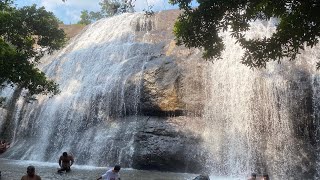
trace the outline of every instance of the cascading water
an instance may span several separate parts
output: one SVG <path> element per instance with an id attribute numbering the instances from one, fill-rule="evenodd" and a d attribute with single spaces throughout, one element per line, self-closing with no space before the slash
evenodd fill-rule
<path id="1" fill-rule="evenodd" d="M 125 166 L 130 166 L 133 151 L 132 145 L 137 119 L 142 73 L 146 58 L 145 54 L 149 54 L 149 44 L 135 42 L 135 36 L 136 28 L 143 29 L 145 18 L 142 14 L 125 14 L 120 16 L 101 20 L 91 25 L 81 34 L 76 37 L 63 49 L 52 56 L 47 56 L 42 59 L 41 67 L 47 75 L 58 83 L 62 93 L 52 98 L 38 96 L 37 100 L 28 104 L 21 97 L 14 106 L 15 114 L 10 125 L 12 129 L 5 133 L 13 133 L 12 147 L 6 155 L 7 158 L 22 159 L 41 161 L 56 161 L 63 151 L 67 151 L 77 155 L 77 164 L 104 165 L 112 165 L 119 162 Z M 2 96 L 6 92 L 10 93 L 9 89 L 2 90 Z"/>
<path id="2" fill-rule="evenodd" d="M 200 59 L 201 51 L 175 46 L 171 32 L 173 23 L 179 12 L 170 11 L 157 14 L 150 20 L 142 14 L 125 14 L 102 20 L 90 25 L 64 48 L 54 54 L 43 58 L 41 68 L 60 85 L 61 94 L 50 98 L 39 96 L 36 101 L 28 103 L 20 96 L 23 92 L 6 88 L 0 91 L 0 96 L 8 97 L 4 110 L 0 107 L 0 133 L 12 138 L 12 146 L 2 157 L 17 159 L 55 162 L 64 150 L 76 155 L 76 164 L 111 166 L 118 163 L 126 167 L 195 172 L 204 169 L 215 175 L 243 177 L 253 172 L 260 173 L 268 173 L 273 179 L 311 179 L 317 176 L 318 121 L 320 109 L 319 100 L 319 74 L 315 70 L 315 64 L 318 58 L 318 48 L 308 49 L 300 55 L 296 61 L 282 64 L 270 63 L 265 70 L 252 70 L 239 63 L 243 50 L 225 33 L 226 50 L 223 54 L 223 59 L 211 64 Z M 272 34 L 274 27 L 272 23 L 255 22 L 247 37 L 254 38 Z M 173 114 L 180 117 L 169 117 Z"/>
<path id="3" fill-rule="evenodd" d="M 213 174 L 231 175 L 236 176 L 241 175 L 247 175 L 253 172 L 260 174 L 267 173 L 274 179 L 313 179 L 316 174 L 314 170 L 309 170 L 315 163 L 315 156 L 310 155 L 310 149 L 316 148 L 316 131 L 314 124 L 318 119 L 313 116 L 314 111 L 320 107 L 318 105 L 312 106 L 312 102 L 317 102 L 318 93 L 312 92 L 319 88 L 318 84 L 319 74 L 315 70 L 318 52 L 318 48 L 314 49 L 309 49 L 301 54 L 295 62 L 283 62 L 283 64 L 269 63 L 266 69 L 260 70 L 253 70 L 239 63 L 244 52 L 226 32 L 225 35 L 226 48 L 221 60 L 209 65 L 208 78 L 206 82 L 208 103 L 205 108 L 206 129 L 204 133 L 205 147 L 209 149 L 211 155 L 207 164 L 211 169 Z M 259 38 L 271 35 L 274 30 L 274 22 L 256 22 L 252 24 L 252 30 L 246 35 L 250 38 Z"/>

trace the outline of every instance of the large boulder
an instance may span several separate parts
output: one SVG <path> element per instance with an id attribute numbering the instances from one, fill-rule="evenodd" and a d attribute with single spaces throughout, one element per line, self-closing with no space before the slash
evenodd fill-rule
<path id="1" fill-rule="evenodd" d="M 175 20 L 179 16 L 179 11 L 166 11 L 158 13 L 151 17 L 137 22 L 136 29 L 137 33 L 135 37 L 138 42 L 151 44 L 148 50 L 148 59 L 143 71 L 143 77 L 141 103 L 141 112 L 145 115 L 170 116 L 174 115 L 178 116 L 182 115 L 191 114 L 199 116 L 202 114 L 205 100 L 203 81 L 206 64 L 201 58 L 201 52 L 196 49 L 187 49 L 182 46 L 177 46 L 172 33 Z M 144 26 L 141 25 L 145 22 Z"/>
<path id="2" fill-rule="evenodd" d="M 205 167 L 201 162 L 204 162 L 201 145 L 200 129 L 203 123 L 199 118 L 191 118 L 181 117 L 169 118 L 151 117 L 141 123 L 134 140 L 135 150 L 133 157 L 133 168 L 142 169 L 153 169 L 165 171 L 188 172 L 198 172 Z"/>

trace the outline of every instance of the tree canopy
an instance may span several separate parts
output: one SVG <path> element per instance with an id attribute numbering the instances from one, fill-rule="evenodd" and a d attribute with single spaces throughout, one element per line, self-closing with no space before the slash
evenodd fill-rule
<path id="1" fill-rule="evenodd" d="M 101 0 L 103 1 L 98 4 L 101 6 L 101 13 L 106 15 L 107 16 L 112 16 L 116 14 L 124 13 L 129 12 L 134 12 L 134 2 L 136 1 L 130 0 Z"/>
<path id="2" fill-rule="evenodd" d="M 83 10 L 81 13 L 80 20 L 78 23 L 79 24 L 86 24 L 86 25 L 105 17 L 108 17 L 127 12 L 134 12 L 133 6 L 134 8 L 134 2 L 133 4 L 132 0 L 103 0 L 99 3 L 100 7 L 100 11 L 96 12 L 90 11 L 89 13 L 87 10 Z"/>
<path id="3" fill-rule="evenodd" d="M 83 24 L 87 25 L 91 23 L 92 20 L 91 19 L 89 12 L 87 10 L 83 10 L 82 12 L 81 10 L 80 21 L 79 20 L 78 24 Z"/>
<path id="4" fill-rule="evenodd" d="M 37 8 L 36 5 L 19 8 L 13 7 L 13 0 L 1 0 L 0 3 L 0 79 L 0 85 L 10 85 L 28 89 L 29 95 L 39 94 L 52 95 L 59 93 L 58 85 L 54 81 L 50 80 L 37 68 L 40 58 L 46 53 L 51 53 L 64 45 L 65 41 L 65 35 L 64 31 L 58 28 L 58 19 L 51 12 L 47 12 L 44 7 Z"/>
<path id="5" fill-rule="evenodd" d="M 243 0 L 197 0 L 199 5 L 196 9 L 190 6 L 192 0 L 169 0 L 171 4 L 177 4 L 184 11 L 179 17 L 174 27 L 174 32 L 178 44 L 183 44 L 187 47 L 203 48 L 204 52 L 202 56 L 206 59 L 219 59 L 221 56 L 221 52 L 224 48 L 223 39 L 219 33 L 227 30 L 231 32 L 231 36 L 235 38 L 240 45 L 244 48 L 245 52 L 242 58 L 242 63 L 252 68 L 257 68 L 266 67 L 266 63 L 270 61 L 276 61 L 280 62 L 285 56 L 293 61 L 305 46 L 313 47 L 319 42 L 320 28 L 320 1 L 316 0 L 301 0 L 289 1 L 285 0 L 269 1 Z M 245 34 L 250 28 L 250 23 L 257 20 L 269 20 L 272 18 L 276 18 L 278 22 L 276 30 L 271 37 L 266 37 L 258 39 L 249 39 Z M 316 66 L 320 68 L 320 62 Z"/>

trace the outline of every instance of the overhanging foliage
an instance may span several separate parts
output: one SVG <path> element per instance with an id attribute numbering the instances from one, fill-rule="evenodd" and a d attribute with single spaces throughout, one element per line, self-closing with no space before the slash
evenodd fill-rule
<path id="1" fill-rule="evenodd" d="M 58 20 L 51 12 L 47 12 L 44 7 L 38 8 L 35 5 L 18 9 L 12 6 L 13 1 L 9 0 L 1 0 L 0 3 L 0 78 L 0 84 L 10 84 L 22 88 L 28 89 L 30 95 L 37 94 L 55 94 L 59 93 L 58 85 L 54 82 L 46 78 L 45 74 L 36 67 L 41 57 L 46 53 L 51 53 L 64 45 L 65 41 L 65 34 L 62 30 L 58 28 Z"/>
<path id="2" fill-rule="evenodd" d="M 316 45 L 319 41 L 320 29 L 320 0 L 277 0 L 277 1 L 263 0 L 198 0 L 199 6 L 193 9 L 190 5 L 191 0 L 169 0 L 173 4 L 178 4 L 183 13 L 179 17 L 177 22 L 175 23 L 174 32 L 178 44 L 183 44 L 187 47 L 203 48 L 204 52 L 203 57 L 206 59 L 219 59 L 221 56 L 221 52 L 224 48 L 223 40 L 218 32 L 229 30 L 231 31 L 231 36 L 235 38 L 240 45 L 244 48 L 245 52 L 242 58 L 242 63 L 250 67 L 255 68 L 266 67 L 266 63 L 270 61 L 276 61 L 280 62 L 284 57 L 294 60 L 301 50 L 304 50 L 305 45 L 312 47 Z M 257 20 L 269 20 L 276 17 L 279 21 L 276 31 L 271 37 L 266 37 L 262 39 L 248 39 L 245 35 L 246 31 L 250 30 L 250 22 Z M 319 69 L 320 65 L 318 62 L 317 66 Z"/>

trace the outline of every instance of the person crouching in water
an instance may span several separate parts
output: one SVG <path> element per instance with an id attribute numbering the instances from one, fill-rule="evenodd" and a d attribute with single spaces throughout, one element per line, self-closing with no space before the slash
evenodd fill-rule
<path id="1" fill-rule="evenodd" d="M 98 180 L 102 179 L 105 180 L 120 180 L 120 177 L 119 172 L 121 168 L 119 165 L 116 165 L 114 168 L 109 170 L 104 174 L 97 179 Z"/>
<path id="2" fill-rule="evenodd" d="M 28 166 L 27 169 L 27 175 L 22 176 L 21 180 L 41 180 L 40 176 L 36 175 L 35 172 L 35 167 L 33 166 Z"/>
<path id="3" fill-rule="evenodd" d="M 74 160 L 72 156 L 67 154 L 67 152 L 63 152 L 63 154 L 61 157 L 60 155 L 59 162 L 60 170 L 59 168 L 58 173 L 60 173 L 64 171 L 68 172 L 72 170 L 69 168 L 73 165 L 74 161 Z"/>

